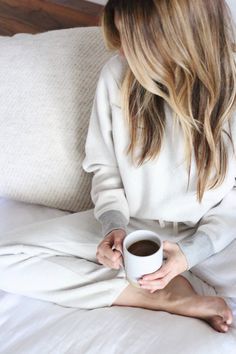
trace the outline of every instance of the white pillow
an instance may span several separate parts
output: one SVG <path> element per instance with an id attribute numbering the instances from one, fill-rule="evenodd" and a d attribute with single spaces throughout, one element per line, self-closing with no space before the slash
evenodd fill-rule
<path id="1" fill-rule="evenodd" d="M 84 157 L 84 148 L 91 108 L 99 72 L 106 61 L 110 58 L 110 54 L 105 50 L 100 29 L 96 27 L 76 28 L 51 31 L 35 35 L 25 34 L 18 34 L 12 37 L 0 37 L 1 54 L 0 59 L 0 183 L 0 196 L 30 203 L 34 203 L 74 212 L 94 207 L 90 198 L 91 176 L 84 172 L 81 165 Z"/>

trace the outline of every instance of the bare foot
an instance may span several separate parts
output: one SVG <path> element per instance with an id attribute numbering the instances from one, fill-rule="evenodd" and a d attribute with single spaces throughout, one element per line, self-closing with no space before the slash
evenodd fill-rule
<path id="1" fill-rule="evenodd" d="M 170 304 L 166 306 L 168 306 L 170 312 L 187 316 L 191 317 L 195 317 L 204 320 L 210 324 L 214 329 L 220 332 L 227 332 L 233 319 L 232 313 L 230 309 L 226 303 L 223 298 L 215 296 L 203 296 L 196 294 L 192 287 L 186 278 L 178 276 L 169 283 L 169 288 L 168 288 Z"/>
<path id="2" fill-rule="evenodd" d="M 136 288 L 130 285 L 123 291 L 113 304 L 114 305 L 127 306 L 131 306 L 164 311 L 185 316 L 198 318 L 203 320 L 210 324 L 216 331 L 223 332 L 227 332 L 232 321 L 232 313 L 230 309 L 222 298 L 214 296 L 201 296 L 196 293 L 187 279 L 181 276 L 176 276 L 163 290 L 159 290 L 152 294 L 148 291 L 140 288 Z"/>

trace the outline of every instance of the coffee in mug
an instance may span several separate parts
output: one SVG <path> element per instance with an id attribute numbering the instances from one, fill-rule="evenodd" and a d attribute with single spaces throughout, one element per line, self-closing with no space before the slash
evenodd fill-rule
<path id="1" fill-rule="evenodd" d="M 147 256 L 151 255 L 157 251 L 160 247 L 158 243 L 151 240 L 146 239 L 148 240 L 142 239 L 144 240 L 137 241 L 133 243 L 133 244 L 129 246 L 128 251 L 133 254 L 140 257 Z"/>
<path id="2" fill-rule="evenodd" d="M 124 266 L 127 280 L 133 285 L 140 288 L 138 281 L 143 275 L 153 273 L 161 267 L 163 260 L 163 245 L 161 240 L 158 235 L 154 232 L 147 230 L 139 230 L 132 232 L 126 236 L 123 242 L 123 246 Z"/>

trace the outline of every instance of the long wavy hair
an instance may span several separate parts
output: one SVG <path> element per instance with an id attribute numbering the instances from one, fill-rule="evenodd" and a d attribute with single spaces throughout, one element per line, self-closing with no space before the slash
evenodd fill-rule
<path id="1" fill-rule="evenodd" d="M 133 162 L 139 166 L 148 161 L 157 157 L 160 152 L 164 136 L 166 121 L 164 106 L 165 102 L 170 106 L 173 112 L 173 125 L 180 127 L 183 134 L 185 150 L 185 160 L 187 164 L 188 178 L 190 178 L 191 164 L 194 157 L 197 171 L 197 197 L 200 202 L 206 189 L 216 188 L 222 183 L 226 175 L 228 160 L 228 145 L 232 143 L 230 124 L 235 109 L 236 91 L 235 38 L 234 25 L 229 8 L 224 0 L 109 0 L 104 9 L 101 21 L 106 45 L 110 50 L 118 50 L 122 48 L 128 64 L 121 91 L 122 100 L 121 104 L 125 117 L 128 121 L 130 136 L 130 144 L 126 153 L 131 153 Z M 134 157 L 135 147 L 141 147 L 141 152 L 139 156 Z"/>

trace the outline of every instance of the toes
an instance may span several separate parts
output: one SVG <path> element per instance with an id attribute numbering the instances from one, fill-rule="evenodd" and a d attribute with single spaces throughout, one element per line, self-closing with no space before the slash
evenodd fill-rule
<path id="1" fill-rule="evenodd" d="M 233 321 L 233 315 L 230 309 L 228 312 L 228 315 L 226 319 L 225 318 L 225 322 L 229 325 L 231 325 Z"/>
<path id="2" fill-rule="evenodd" d="M 219 331 L 223 330 L 223 327 L 222 326 L 224 322 L 223 321 L 221 317 L 215 316 L 217 317 L 212 318 L 212 324 L 215 329 Z"/>
<path id="3" fill-rule="evenodd" d="M 220 321 L 219 319 L 218 326 L 219 330 L 222 332 L 227 332 L 229 328 L 229 326 L 222 320 Z"/>
<path id="4" fill-rule="evenodd" d="M 222 324 L 221 328 L 223 332 L 227 332 L 228 330 L 228 326 L 226 324 Z"/>
<path id="5" fill-rule="evenodd" d="M 222 319 L 225 324 L 229 326 L 230 325 L 232 324 L 233 320 L 233 316 L 231 311 L 228 307 L 227 312 L 226 310 L 224 314 L 222 314 Z"/>
<path id="6" fill-rule="evenodd" d="M 218 316 L 216 316 L 212 317 L 209 321 L 209 322 L 213 328 L 219 332 L 220 332 L 224 333 L 228 331 L 229 327 L 228 326 L 224 321 L 222 317 Z"/>
<path id="7" fill-rule="evenodd" d="M 228 325 L 227 327 L 232 324 L 233 320 L 233 315 L 231 310 L 228 306 L 226 302 L 222 299 L 220 300 L 223 300 L 224 307 L 223 311 L 219 312 L 218 314 L 222 319 L 224 324 Z"/>
<path id="8" fill-rule="evenodd" d="M 233 320 L 233 318 L 234 317 L 230 316 L 225 320 L 225 322 L 227 325 L 231 325 Z"/>

